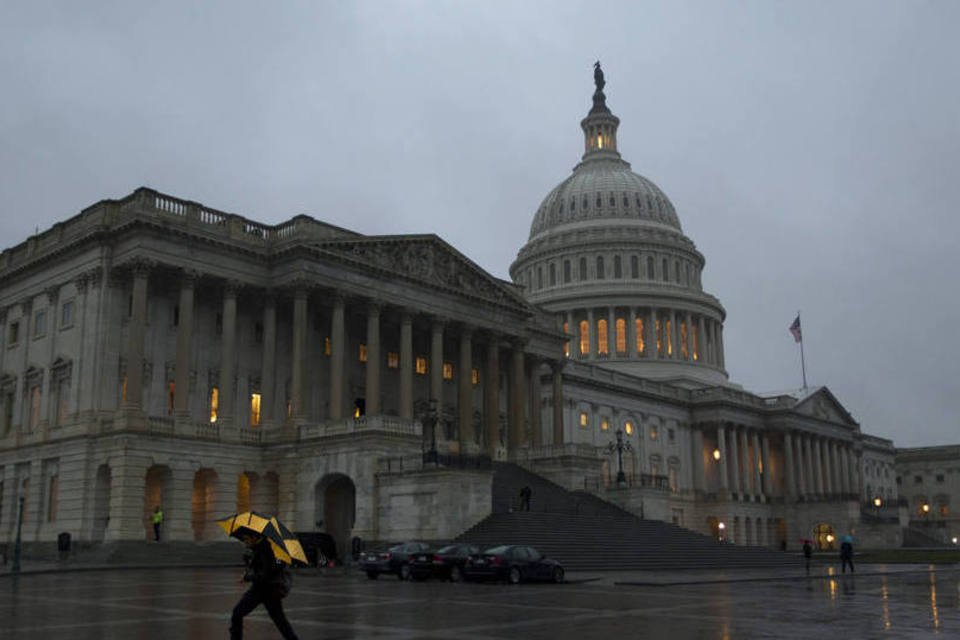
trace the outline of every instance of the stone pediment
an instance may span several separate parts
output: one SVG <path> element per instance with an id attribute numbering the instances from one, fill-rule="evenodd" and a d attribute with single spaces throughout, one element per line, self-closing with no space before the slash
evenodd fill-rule
<path id="1" fill-rule="evenodd" d="M 794 407 L 794 411 L 801 414 L 834 423 L 842 424 L 853 427 L 859 426 L 849 413 L 826 387 L 821 387 L 805 397 L 801 398 Z"/>
<path id="2" fill-rule="evenodd" d="M 384 236 L 337 240 L 315 243 L 314 247 L 339 259 L 348 261 L 431 286 L 443 288 L 455 294 L 466 295 L 503 306 L 522 309 L 529 313 L 530 306 L 513 285 L 490 275 L 437 236 L 425 235 L 421 236 Z"/>

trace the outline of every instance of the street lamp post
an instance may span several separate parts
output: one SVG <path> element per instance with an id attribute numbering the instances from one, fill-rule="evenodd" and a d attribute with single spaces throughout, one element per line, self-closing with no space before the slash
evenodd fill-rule
<path id="1" fill-rule="evenodd" d="M 25 500 L 25 496 L 21 495 L 18 501 L 18 512 L 16 536 L 15 541 L 13 562 L 11 570 L 13 574 L 18 574 L 21 570 L 21 550 L 22 528 L 23 515 Z"/>
<path id="2" fill-rule="evenodd" d="M 617 485 L 622 485 L 626 483 L 626 477 L 623 468 L 623 451 L 632 451 L 633 449 L 629 442 L 625 442 L 623 431 L 618 429 L 616 432 L 616 442 L 608 445 L 607 449 L 608 453 L 617 452 L 618 460 Z"/>

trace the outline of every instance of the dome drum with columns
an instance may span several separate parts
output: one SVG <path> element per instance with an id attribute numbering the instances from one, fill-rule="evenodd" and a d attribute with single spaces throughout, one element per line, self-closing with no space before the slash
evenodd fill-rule
<path id="1" fill-rule="evenodd" d="M 570 176 L 547 194 L 535 215 L 526 244 L 509 270 L 514 281 L 523 287 L 528 300 L 556 314 L 571 339 L 566 348 L 568 357 L 593 361 L 624 372 L 651 378 L 685 380 L 693 385 L 726 383 L 722 336 L 725 312 L 718 299 L 703 291 L 700 277 L 706 260 L 683 231 L 672 202 L 652 181 L 633 172 L 617 151 L 618 118 L 611 113 L 605 103 L 603 74 L 598 65 L 592 111 L 580 122 L 585 138 L 585 154 Z"/>

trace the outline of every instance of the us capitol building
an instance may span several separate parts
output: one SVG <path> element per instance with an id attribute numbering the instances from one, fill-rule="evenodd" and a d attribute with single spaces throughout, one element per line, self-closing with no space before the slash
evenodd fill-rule
<path id="1" fill-rule="evenodd" d="M 163 505 L 167 539 L 204 541 L 221 537 L 213 518 L 251 508 L 276 513 L 298 531 L 326 529 L 344 546 L 354 535 L 373 540 L 450 539 L 491 514 L 492 472 L 485 459 L 512 461 L 569 489 L 586 489 L 634 513 L 748 545 L 776 546 L 806 536 L 828 548 L 835 536 L 855 529 L 863 545 L 898 546 L 906 526 L 929 516 L 940 538 L 958 534 L 950 503 L 958 457 L 915 449 L 909 471 L 900 470 L 892 441 L 867 435 L 827 387 L 774 397 L 754 394 L 729 381 L 724 359 L 724 307 L 700 282 L 706 259 L 686 235 L 671 201 L 653 182 L 633 172 L 617 150 L 618 120 L 605 103 L 603 74 L 597 66 L 592 108 L 581 123 L 585 144 L 581 163 L 542 201 L 507 282 L 492 276 L 435 235 L 367 236 L 301 214 L 275 227 L 141 187 L 122 199 L 101 201 L 0 254 L 0 544 L 14 540 L 21 501 L 23 541 L 52 542 L 64 530 L 86 543 L 149 539 L 153 507 Z"/>

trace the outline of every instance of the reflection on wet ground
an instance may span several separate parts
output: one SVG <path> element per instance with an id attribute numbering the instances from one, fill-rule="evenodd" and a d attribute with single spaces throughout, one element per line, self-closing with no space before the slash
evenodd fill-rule
<path id="1" fill-rule="evenodd" d="M 301 638 L 382 638 L 386 639 L 467 638 L 475 639 L 654 638 L 802 638 L 806 639 L 895 637 L 907 638 L 960 633 L 960 571 L 947 566 L 904 573 L 837 575 L 807 579 L 794 577 L 753 581 L 651 586 L 620 586 L 607 579 L 551 585 L 452 584 L 437 582 L 370 581 L 358 574 L 299 574 L 293 592 L 284 605 Z M 0 638 L 90 639 L 119 638 L 157 639 L 184 638 L 191 640 L 225 637 L 229 613 L 244 587 L 236 582 L 237 571 L 224 569 L 172 570 L 122 570 L 33 575 L 0 579 Z M 247 621 L 245 637 L 255 639 L 276 638 L 277 634 L 263 610 L 258 610 Z"/>

